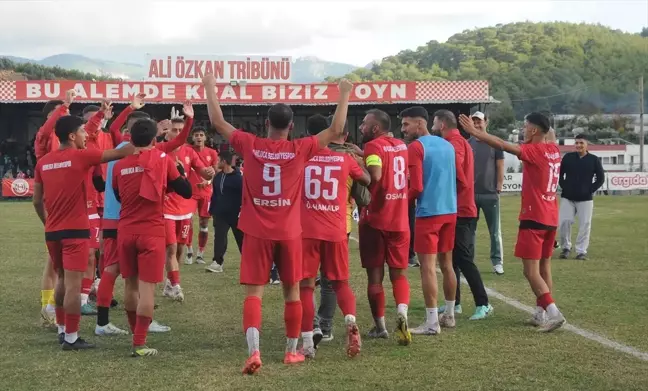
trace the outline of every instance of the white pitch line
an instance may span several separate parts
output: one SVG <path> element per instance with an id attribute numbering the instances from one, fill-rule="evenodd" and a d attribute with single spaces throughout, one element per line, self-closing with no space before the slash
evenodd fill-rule
<path id="1" fill-rule="evenodd" d="M 602 345 L 615 350 L 632 356 L 644 361 L 648 361 L 648 354 L 630 346 L 616 342 L 599 334 L 580 328 L 570 324 L 566 324 L 562 328 L 589 340 L 596 342 Z M 493 297 L 517 309 L 525 312 L 531 314 L 535 313 L 535 309 L 516 300 L 506 296 L 490 288 L 486 287 L 486 291 L 489 297 Z M 467 285 L 467 281 L 462 276 L 461 281 L 464 285 Z M 350 236 L 350 239 L 356 242 L 359 242 L 357 238 Z M 437 273 L 441 273 L 438 269 Z"/>

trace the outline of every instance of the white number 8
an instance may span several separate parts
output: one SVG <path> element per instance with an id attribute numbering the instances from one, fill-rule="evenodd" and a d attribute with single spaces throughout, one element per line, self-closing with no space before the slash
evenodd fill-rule
<path id="1" fill-rule="evenodd" d="M 263 180 L 271 184 L 271 186 L 262 186 L 262 192 L 264 196 L 276 196 L 281 194 L 281 167 L 278 165 L 269 163 L 265 163 L 263 169 Z"/>
<path id="2" fill-rule="evenodd" d="M 405 188 L 407 180 L 405 172 L 406 168 L 404 158 L 400 156 L 396 156 L 393 160 L 394 180 L 394 185 L 397 190 L 401 190 Z"/>

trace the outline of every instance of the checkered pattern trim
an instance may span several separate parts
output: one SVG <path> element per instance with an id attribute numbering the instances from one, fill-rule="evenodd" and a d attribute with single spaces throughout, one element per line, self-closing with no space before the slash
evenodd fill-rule
<path id="1" fill-rule="evenodd" d="M 416 82 L 415 99 L 418 101 L 489 101 L 489 90 L 487 81 L 438 81 L 436 82 Z"/>
<path id="2" fill-rule="evenodd" d="M 11 81 L 0 81 L 0 102 L 7 101 L 12 101 L 16 99 L 16 86 L 15 82 Z"/>

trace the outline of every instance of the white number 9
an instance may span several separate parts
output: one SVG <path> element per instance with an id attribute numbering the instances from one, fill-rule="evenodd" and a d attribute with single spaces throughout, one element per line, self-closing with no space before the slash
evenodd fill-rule
<path id="1" fill-rule="evenodd" d="M 262 191 L 263 195 L 268 197 L 280 195 L 281 193 L 281 167 L 278 165 L 269 163 L 265 163 L 263 169 L 263 180 L 269 183 L 269 186 L 263 186 Z"/>

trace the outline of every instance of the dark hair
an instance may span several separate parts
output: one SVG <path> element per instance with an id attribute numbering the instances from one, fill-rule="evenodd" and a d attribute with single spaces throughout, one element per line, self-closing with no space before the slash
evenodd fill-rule
<path id="1" fill-rule="evenodd" d="M 149 119 L 138 119 L 133 125 L 130 130 L 131 136 L 131 143 L 137 147 L 145 147 L 151 144 L 157 133 L 157 124 L 153 120 Z"/>
<path id="2" fill-rule="evenodd" d="M 381 110 L 377 109 L 372 109 L 366 112 L 367 115 L 372 115 L 376 120 L 380 126 L 382 130 L 386 132 L 390 131 L 391 127 L 391 119 L 389 115 L 385 112 Z"/>
<path id="3" fill-rule="evenodd" d="M 85 115 L 89 113 L 94 113 L 100 111 L 100 107 L 95 105 L 88 105 L 83 109 L 82 114 Z"/>
<path id="4" fill-rule="evenodd" d="M 126 122 L 130 121 L 134 119 L 150 119 L 150 115 L 148 113 L 141 111 L 132 111 L 127 117 L 127 118 Z"/>
<path id="5" fill-rule="evenodd" d="M 231 152 L 227 151 L 224 151 L 220 153 L 219 158 L 222 162 L 223 161 L 229 165 L 233 164 L 232 163 L 232 160 L 234 156 Z"/>
<path id="6" fill-rule="evenodd" d="M 287 105 L 282 103 L 272 105 L 268 111 L 268 119 L 271 126 L 276 129 L 281 130 L 288 128 L 293 119 L 293 112 L 291 108 Z"/>
<path id="7" fill-rule="evenodd" d="M 197 126 L 192 129 L 191 134 L 192 135 L 196 133 L 200 133 L 201 132 L 206 134 L 207 133 L 205 128 L 200 126 Z"/>
<path id="8" fill-rule="evenodd" d="M 547 110 L 540 111 L 540 113 L 546 116 L 549 122 L 550 129 L 554 127 L 554 118 L 553 114 L 549 111 Z"/>
<path id="9" fill-rule="evenodd" d="M 61 143 L 65 143 L 68 141 L 69 135 L 78 131 L 78 130 L 85 122 L 82 117 L 72 116 L 63 116 L 56 121 L 55 128 L 55 133 Z"/>
<path id="10" fill-rule="evenodd" d="M 409 117 L 410 118 L 422 118 L 426 120 L 424 121 L 429 121 L 429 115 L 427 111 L 424 107 L 420 106 L 414 106 L 408 108 L 404 110 L 400 113 L 400 117 L 403 118 Z"/>
<path id="11" fill-rule="evenodd" d="M 331 115 L 327 117 L 327 122 L 329 128 L 332 125 L 334 116 L 335 115 Z M 343 129 L 342 135 L 347 135 L 348 133 L 348 121 L 345 121 L 345 123 Z"/>
<path id="12" fill-rule="evenodd" d="M 544 133 L 548 133 L 551 126 L 549 119 L 544 114 L 537 112 L 531 112 L 525 116 L 525 120 L 531 124 L 536 126 Z"/>
<path id="13" fill-rule="evenodd" d="M 442 109 L 443 110 L 439 110 L 434 113 L 434 118 L 437 118 L 443 123 L 447 126 L 451 128 L 457 128 L 457 120 L 455 114 L 448 110 Z"/>
<path id="14" fill-rule="evenodd" d="M 185 123 L 184 119 L 178 118 L 177 117 L 172 119 L 171 118 L 171 123 L 174 124 L 180 123 L 184 124 Z"/>
<path id="15" fill-rule="evenodd" d="M 49 100 L 45 105 L 42 110 L 43 114 L 47 115 L 51 112 L 58 106 L 64 104 L 64 101 L 60 100 Z"/>
<path id="16" fill-rule="evenodd" d="M 307 131 L 310 135 L 316 135 L 329 127 L 329 124 L 326 117 L 320 114 L 315 114 L 307 119 L 306 127 Z"/>
<path id="17" fill-rule="evenodd" d="M 582 140 L 587 141 L 587 137 L 583 134 L 577 134 L 574 138 L 578 140 L 578 139 Z"/>

